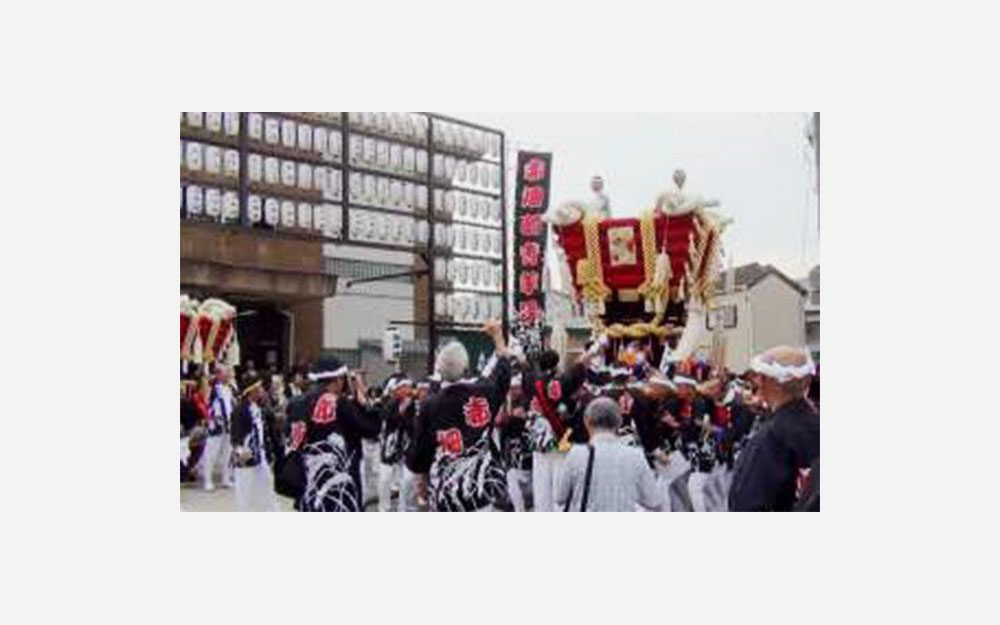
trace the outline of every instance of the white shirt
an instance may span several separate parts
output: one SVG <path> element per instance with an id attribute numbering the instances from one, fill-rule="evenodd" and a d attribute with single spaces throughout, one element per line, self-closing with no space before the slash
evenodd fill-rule
<path id="1" fill-rule="evenodd" d="M 663 506 L 663 492 L 657 485 L 654 473 L 648 464 L 641 448 L 628 446 L 611 432 L 598 432 L 591 437 L 591 444 L 595 449 L 587 511 L 614 511 L 633 512 L 638 504 L 650 510 L 661 510 Z M 574 445 L 569 452 L 556 489 L 555 498 L 557 509 L 563 510 L 567 499 L 571 498 L 570 511 L 580 511 L 589 452 L 587 445 Z"/>

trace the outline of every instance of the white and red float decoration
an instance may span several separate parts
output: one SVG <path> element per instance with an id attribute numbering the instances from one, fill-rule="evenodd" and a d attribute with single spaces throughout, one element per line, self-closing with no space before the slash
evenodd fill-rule
<path id="1" fill-rule="evenodd" d="M 573 288 L 595 333 L 607 335 L 617 345 L 613 348 L 616 352 L 633 340 L 650 340 L 657 352 L 670 345 L 673 357 L 684 358 L 691 353 L 704 326 L 704 314 L 713 295 L 720 264 L 722 231 L 731 221 L 707 209 L 719 203 L 683 193 L 684 173 L 679 170 L 674 175 L 676 188 L 661 194 L 650 209 L 637 218 L 603 218 L 584 202 L 568 202 L 548 211 L 544 219 L 553 225 L 557 242 L 564 252 Z"/>
<path id="2" fill-rule="evenodd" d="M 237 309 L 221 299 L 213 298 L 200 302 L 182 294 L 181 299 L 181 360 L 200 363 L 224 362 L 228 364 L 236 364 L 239 360 L 239 347 L 235 326 Z"/>

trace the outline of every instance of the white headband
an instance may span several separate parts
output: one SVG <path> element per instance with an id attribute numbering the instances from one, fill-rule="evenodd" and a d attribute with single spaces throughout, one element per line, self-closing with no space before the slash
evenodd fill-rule
<path id="1" fill-rule="evenodd" d="M 752 359 L 750 365 L 750 369 L 767 377 L 772 378 L 781 383 L 789 381 L 792 379 L 803 378 L 815 374 L 815 365 L 811 358 L 807 353 L 807 361 L 802 365 L 798 366 L 786 365 L 782 365 L 776 362 L 770 363 L 765 363 L 759 355 Z"/>
<path id="2" fill-rule="evenodd" d="M 346 375 L 348 371 L 346 364 L 334 371 L 315 373 L 309 373 L 308 378 L 313 381 L 318 381 Z"/>

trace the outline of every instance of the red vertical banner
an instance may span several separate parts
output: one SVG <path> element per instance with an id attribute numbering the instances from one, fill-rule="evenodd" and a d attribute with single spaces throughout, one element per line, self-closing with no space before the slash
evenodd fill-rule
<path id="1" fill-rule="evenodd" d="M 547 238 L 547 224 L 541 219 L 549 204 L 552 153 L 518 152 L 515 192 L 514 229 L 514 309 L 517 326 L 524 330 L 543 325 L 545 306 L 542 279 Z"/>

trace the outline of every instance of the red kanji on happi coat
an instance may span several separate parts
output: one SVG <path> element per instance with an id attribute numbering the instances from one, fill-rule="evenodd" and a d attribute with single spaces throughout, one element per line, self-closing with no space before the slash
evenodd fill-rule
<path id="1" fill-rule="evenodd" d="M 331 393 L 325 393 L 318 400 L 314 408 L 312 416 L 312 422 L 319 424 L 327 424 L 336 421 L 336 396 Z"/>
<path id="2" fill-rule="evenodd" d="M 489 404 L 485 398 L 478 396 L 472 396 L 466 402 L 463 407 L 463 411 L 466 424 L 474 428 L 480 428 L 484 426 L 489 422 L 490 412 Z"/>
<path id="3" fill-rule="evenodd" d="M 524 165 L 523 175 L 523 179 L 528 182 L 535 182 L 544 179 L 546 175 L 546 164 L 545 160 L 538 158 L 532 158 Z"/>
<path id="4" fill-rule="evenodd" d="M 306 433 L 306 426 L 304 422 L 299 421 L 292 423 L 291 430 L 291 449 L 299 449 L 304 441 Z"/>
<path id="5" fill-rule="evenodd" d="M 561 385 L 559 380 L 552 380 L 549 385 L 548 392 L 549 399 L 553 401 L 558 402 L 562 398 L 562 394 Z"/>
<path id="6" fill-rule="evenodd" d="M 523 301 L 520 304 L 519 315 L 522 323 L 529 324 L 533 324 L 540 320 L 542 312 L 538 300 L 534 299 Z"/>
<path id="7" fill-rule="evenodd" d="M 528 271 L 521 274 L 519 283 L 520 292 L 522 296 L 529 297 L 533 296 L 538 291 L 539 283 L 539 275 L 537 271 Z"/>
<path id="8" fill-rule="evenodd" d="M 522 243 L 519 250 L 522 267 L 529 268 L 533 268 L 538 267 L 540 259 L 540 247 L 538 243 L 533 241 Z"/>
<path id="9" fill-rule="evenodd" d="M 442 431 L 438 431 L 436 436 L 438 444 L 445 452 L 452 454 L 458 454 L 462 452 L 463 446 L 461 432 L 455 428 Z"/>
<path id="10" fill-rule="evenodd" d="M 541 215 L 536 213 L 522 215 L 520 218 L 520 232 L 522 236 L 533 237 L 540 236 L 542 231 L 542 222 Z"/>
<path id="11" fill-rule="evenodd" d="M 522 190 L 521 205 L 522 208 L 532 208 L 536 209 L 541 208 L 545 200 L 545 189 L 541 186 L 527 186 Z"/>

